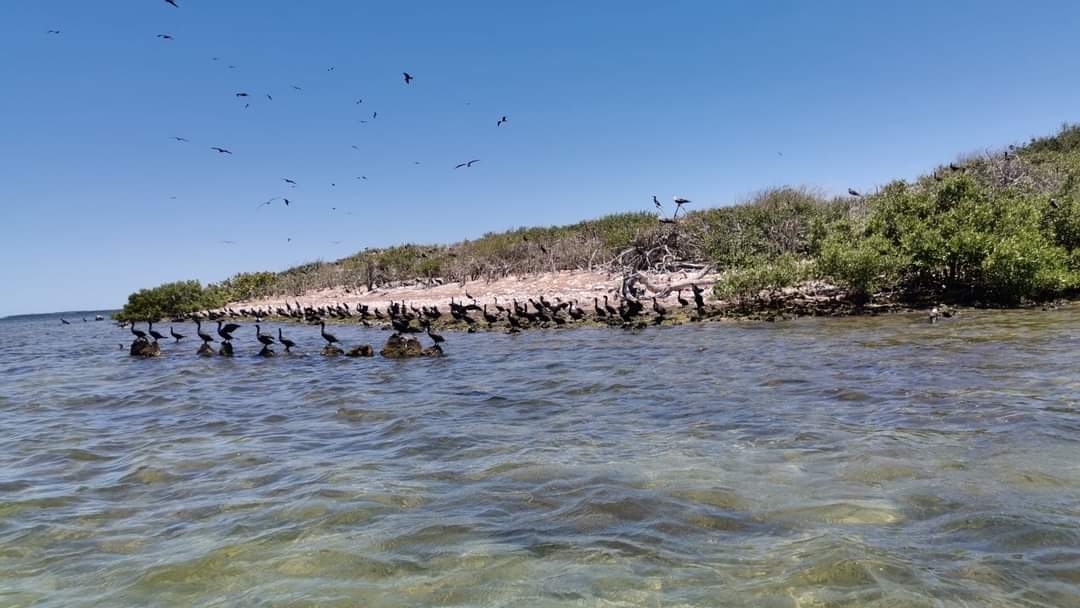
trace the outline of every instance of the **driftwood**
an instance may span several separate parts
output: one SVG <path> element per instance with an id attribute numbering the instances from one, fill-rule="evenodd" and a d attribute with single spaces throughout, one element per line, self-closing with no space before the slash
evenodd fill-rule
<path id="1" fill-rule="evenodd" d="M 624 276 L 619 292 L 622 297 L 636 301 L 635 288 L 638 283 L 644 285 L 648 292 L 659 298 L 666 298 L 672 291 L 688 288 L 701 282 L 704 276 L 712 270 L 712 265 L 704 265 L 696 276 L 686 281 L 659 286 L 653 284 L 645 274 L 639 271 Z"/>

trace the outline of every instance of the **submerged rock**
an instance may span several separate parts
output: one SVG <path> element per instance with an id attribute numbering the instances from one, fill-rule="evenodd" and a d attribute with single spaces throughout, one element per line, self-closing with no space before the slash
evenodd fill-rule
<path id="1" fill-rule="evenodd" d="M 130 356 L 134 356 L 146 358 L 162 356 L 160 348 L 156 341 L 151 342 L 144 338 L 139 337 L 134 340 L 131 345 L 129 351 Z"/>
<path id="2" fill-rule="evenodd" d="M 405 358 L 428 357 L 435 357 L 443 355 L 443 351 L 440 346 L 434 345 L 425 349 L 416 338 L 406 337 L 399 334 L 394 334 L 387 341 L 380 353 L 383 357 L 390 358 Z"/>
<path id="3" fill-rule="evenodd" d="M 322 351 L 322 356 L 339 356 L 344 354 L 343 350 L 329 343 Z"/>
<path id="4" fill-rule="evenodd" d="M 215 353 L 214 349 L 207 343 L 204 342 L 197 351 L 197 356 L 209 357 L 214 355 Z"/>
<path id="5" fill-rule="evenodd" d="M 275 351 L 271 349 L 268 345 L 264 345 L 262 349 L 259 351 L 258 356 L 263 357 L 273 357 L 276 355 Z"/>
<path id="6" fill-rule="evenodd" d="M 231 342 L 224 341 L 218 354 L 222 356 L 230 357 L 234 355 L 234 351 Z"/>
<path id="7" fill-rule="evenodd" d="M 373 347 L 369 344 L 365 344 L 354 347 L 344 354 L 350 357 L 374 357 L 374 352 Z"/>

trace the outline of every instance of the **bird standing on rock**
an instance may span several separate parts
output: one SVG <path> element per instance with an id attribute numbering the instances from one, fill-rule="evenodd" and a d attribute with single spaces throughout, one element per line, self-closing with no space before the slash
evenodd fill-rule
<path id="1" fill-rule="evenodd" d="M 325 322 L 320 322 L 321 335 L 326 342 L 328 347 L 339 341 L 334 335 L 325 332 Z"/>

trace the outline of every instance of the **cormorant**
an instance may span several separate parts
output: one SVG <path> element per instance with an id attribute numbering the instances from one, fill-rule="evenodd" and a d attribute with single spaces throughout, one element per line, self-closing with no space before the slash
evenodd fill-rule
<path id="1" fill-rule="evenodd" d="M 170 326 L 170 335 L 174 338 L 177 343 L 186 336 L 182 334 L 176 333 L 172 326 Z"/>
<path id="2" fill-rule="evenodd" d="M 285 352 L 291 352 L 291 348 L 295 346 L 295 342 L 292 341 L 283 337 L 281 328 L 279 327 L 278 341 L 285 347 Z"/>
<path id="3" fill-rule="evenodd" d="M 327 342 L 328 346 L 340 341 L 333 335 L 325 332 L 325 322 L 320 322 L 321 335 Z"/>
<path id="4" fill-rule="evenodd" d="M 263 334 L 262 335 L 260 325 L 256 324 L 257 336 L 257 340 L 265 346 L 269 346 L 275 343 L 274 339 L 271 335 Z"/>
<path id="5" fill-rule="evenodd" d="M 689 306 L 689 301 L 688 301 L 680 295 L 682 290 L 680 288 L 677 292 L 677 302 L 678 302 L 680 306 L 684 307 Z"/>
<path id="6" fill-rule="evenodd" d="M 148 321 L 148 332 L 150 336 L 154 338 L 155 341 L 166 338 L 165 336 L 159 332 L 158 332 L 152 328 L 152 321 Z"/>
<path id="7" fill-rule="evenodd" d="M 64 325 L 70 325 L 70 322 L 65 319 L 61 318 L 60 320 L 63 326 Z"/>
<path id="8" fill-rule="evenodd" d="M 223 326 L 223 321 L 219 319 L 218 322 L 218 327 L 217 331 L 219 336 L 225 341 L 231 341 L 233 337 L 232 337 L 231 333 L 240 327 L 239 325 L 231 323 Z"/>
<path id="9" fill-rule="evenodd" d="M 133 335 L 137 338 L 145 340 L 147 338 L 147 334 L 144 332 L 135 328 L 134 321 L 132 321 L 130 325 L 130 330 Z"/>
<path id="10" fill-rule="evenodd" d="M 201 320 L 196 320 L 197 328 L 197 336 L 205 343 L 215 342 L 211 335 L 205 333 L 201 331 Z"/>
<path id="11" fill-rule="evenodd" d="M 438 334 L 432 333 L 430 326 L 426 328 L 427 330 L 427 335 L 434 341 L 435 345 L 439 345 L 445 342 L 445 338 Z"/>
<path id="12" fill-rule="evenodd" d="M 848 193 L 850 196 L 857 197 L 861 197 L 862 195 L 857 191 L 851 188 L 848 188 Z"/>
<path id="13" fill-rule="evenodd" d="M 414 77 L 412 76 L 407 72 L 403 72 L 403 77 L 406 84 L 410 84 Z"/>
<path id="14" fill-rule="evenodd" d="M 509 121 L 508 120 L 507 116 L 503 115 L 499 121 L 497 122 L 497 126 L 500 126 L 505 123 Z"/>

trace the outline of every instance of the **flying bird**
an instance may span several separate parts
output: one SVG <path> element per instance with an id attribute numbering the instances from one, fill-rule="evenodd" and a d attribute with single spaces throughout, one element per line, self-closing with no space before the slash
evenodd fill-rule
<path id="1" fill-rule="evenodd" d="M 168 34 L 157 34 L 156 37 L 161 39 L 168 40 L 172 40 L 174 39 L 172 35 Z"/>
<path id="2" fill-rule="evenodd" d="M 848 188 L 848 194 L 854 197 L 861 197 L 862 195 L 857 191 L 851 188 Z"/>
<path id="3" fill-rule="evenodd" d="M 228 240 L 221 240 L 217 243 L 223 244 L 232 245 L 236 244 L 236 241 Z"/>
<path id="4" fill-rule="evenodd" d="M 239 98 L 244 97 L 248 97 L 249 95 L 248 93 L 244 92 L 239 92 L 235 94 L 235 97 Z"/>
<path id="5" fill-rule="evenodd" d="M 363 100 L 361 99 L 357 99 L 355 103 L 355 105 L 359 105 L 363 103 Z"/>
<path id="6" fill-rule="evenodd" d="M 209 149 L 216 151 L 221 154 L 231 154 L 233 153 L 229 150 L 224 148 L 218 147 L 212 147 Z"/>
<path id="7" fill-rule="evenodd" d="M 329 72 L 330 72 L 334 71 L 334 67 L 330 67 L 326 70 Z"/>
<path id="8" fill-rule="evenodd" d="M 355 145 L 352 145 L 351 147 L 352 149 L 359 150 L 359 147 Z"/>
<path id="9" fill-rule="evenodd" d="M 662 205 L 658 199 L 656 195 L 652 195 L 652 200 L 654 204 L 658 209 L 662 209 Z"/>
<path id="10" fill-rule="evenodd" d="M 173 136 L 174 137 L 170 137 L 180 143 L 186 143 L 190 141 L 188 139 L 183 137 Z"/>
<path id="11" fill-rule="evenodd" d="M 266 95 L 266 96 L 268 100 L 273 101 L 273 97 L 269 94 Z"/>
<path id="12" fill-rule="evenodd" d="M 275 197 L 268 200 L 257 205 L 256 210 L 264 206 L 267 206 L 271 204 L 275 201 L 279 200 L 283 201 L 286 206 L 289 206 L 290 202 L 289 199 L 282 197 Z"/>
<path id="13" fill-rule="evenodd" d="M 377 116 L 377 111 L 372 113 L 372 119 L 375 119 Z"/>
<path id="14" fill-rule="evenodd" d="M 480 159 L 476 159 L 461 163 L 460 163 L 453 168 L 458 169 L 464 167 L 471 167 L 474 163 L 479 162 Z"/>
<path id="15" fill-rule="evenodd" d="M 414 77 L 412 76 L 407 72 L 403 72 L 403 77 L 406 84 L 410 84 Z"/>
<path id="16" fill-rule="evenodd" d="M 283 181 L 293 186 L 294 187 L 296 186 L 296 182 L 294 180 L 287 178 L 283 178 Z"/>
<path id="17" fill-rule="evenodd" d="M 507 116 L 503 115 L 497 123 L 497 126 L 500 126 L 508 121 L 508 120 Z"/>
<path id="18" fill-rule="evenodd" d="M 355 179 L 366 180 L 367 180 L 367 177 L 365 176 L 360 176 Z"/>
<path id="19" fill-rule="evenodd" d="M 167 3 L 173 6 L 178 8 L 178 5 L 175 0 L 163 0 Z"/>
<path id="20" fill-rule="evenodd" d="M 295 85 L 291 85 L 291 88 L 297 91 L 301 91 L 304 90 L 300 87 Z"/>
<path id="21" fill-rule="evenodd" d="M 61 32 L 60 30 L 51 29 L 46 32 L 49 34 L 54 34 L 58 35 L 62 33 Z"/>

